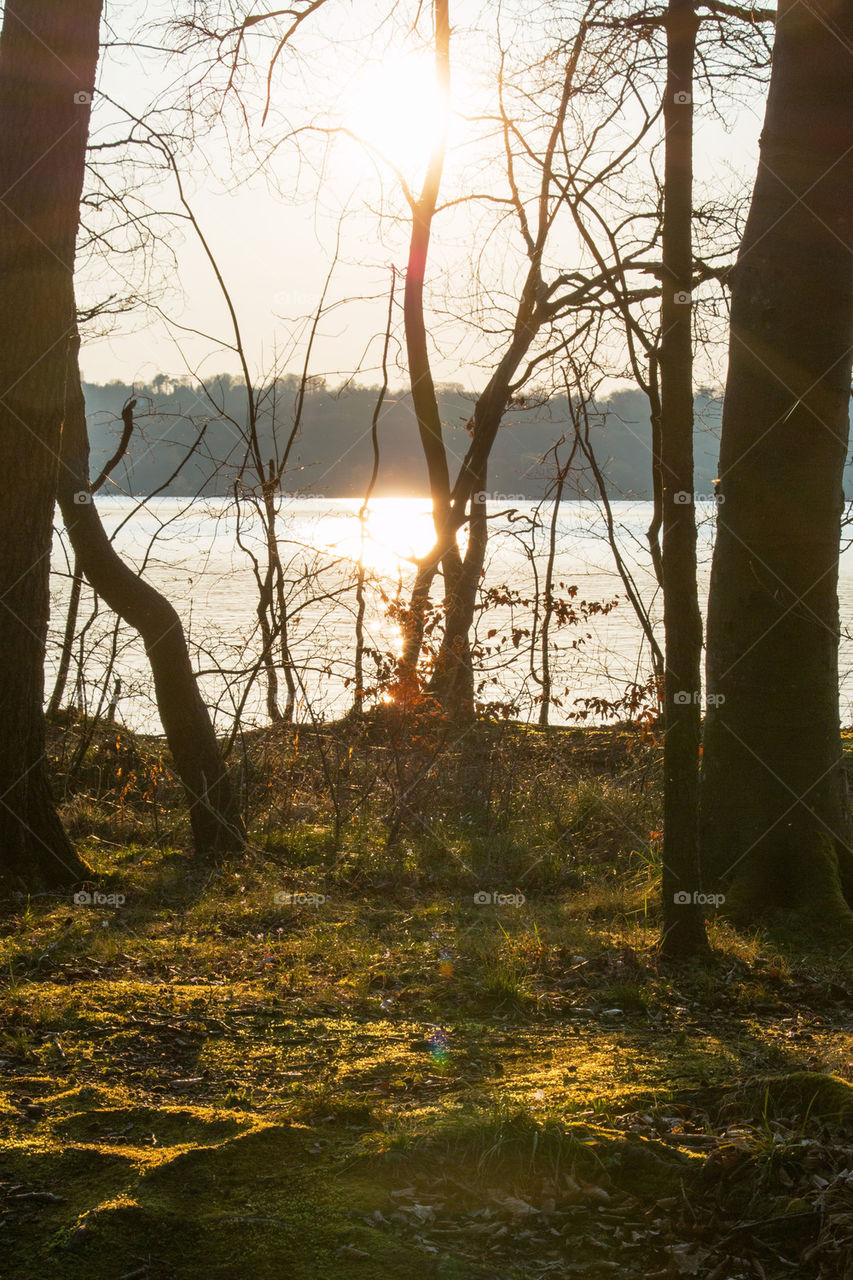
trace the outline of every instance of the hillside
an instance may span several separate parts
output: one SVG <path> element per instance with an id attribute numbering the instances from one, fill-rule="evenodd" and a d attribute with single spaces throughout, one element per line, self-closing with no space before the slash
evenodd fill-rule
<path id="1" fill-rule="evenodd" d="M 246 448 L 241 429 L 246 417 L 244 384 L 225 376 L 208 385 L 209 397 L 200 386 L 158 378 L 149 386 L 85 384 L 93 457 L 93 475 L 115 448 L 121 432 L 120 410 L 130 396 L 137 397 L 137 428 L 128 456 L 113 476 L 119 487 L 138 496 L 158 490 L 175 495 L 231 493 Z M 372 464 L 370 425 L 377 394 L 375 388 L 359 387 L 340 390 L 317 384 L 308 393 L 283 488 L 311 496 L 358 497 L 365 491 Z M 543 406 L 515 410 L 508 416 L 492 451 L 488 492 L 534 499 L 544 496 L 554 467 L 541 461 L 561 435 L 572 432 L 566 397 L 555 397 Z M 591 431 L 599 461 L 606 471 L 612 497 L 650 498 L 651 430 L 647 402 L 640 392 L 623 390 L 600 404 L 601 416 Z M 426 474 L 409 395 L 398 391 L 385 399 L 379 427 L 381 462 L 376 494 L 427 493 Z M 711 494 L 716 473 L 721 402 L 709 393 L 696 397 L 696 492 Z M 283 379 L 263 401 L 259 429 L 262 454 L 266 460 L 284 446 L 292 427 L 297 389 L 296 379 Z M 472 397 L 457 387 L 440 390 L 439 403 L 451 455 L 460 460 L 469 444 L 465 426 L 473 407 Z M 567 498 L 596 491 L 589 469 L 579 469 L 566 489 Z M 186 457 L 203 432 L 192 456 Z"/>

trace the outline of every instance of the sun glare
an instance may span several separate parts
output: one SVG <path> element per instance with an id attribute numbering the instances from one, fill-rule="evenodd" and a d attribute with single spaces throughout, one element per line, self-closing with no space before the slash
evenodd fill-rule
<path id="1" fill-rule="evenodd" d="M 356 82 L 351 108 L 348 113 L 347 126 L 360 140 L 404 172 L 424 165 L 441 134 L 444 105 L 435 76 L 434 60 L 428 55 L 412 53 L 366 68 Z"/>
<path id="2" fill-rule="evenodd" d="M 356 561 L 361 559 L 366 568 L 381 573 L 395 575 L 402 564 L 409 562 L 415 557 L 424 555 L 432 546 L 434 535 L 430 502 L 425 499 L 399 498 L 376 498 L 371 501 L 366 526 L 366 536 L 363 547 L 356 512 L 350 516 L 334 518 L 324 523 L 323 538 L 324 543 Z"/>

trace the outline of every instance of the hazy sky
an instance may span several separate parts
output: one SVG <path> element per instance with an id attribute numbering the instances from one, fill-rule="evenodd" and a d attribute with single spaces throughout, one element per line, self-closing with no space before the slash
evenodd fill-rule
<path id="1" fill-rule="evenodd" d="M 364 136 L 412 178 L 422 165 L 434 135 L 436 110 L 429 51 L 405 29 L 419 5 L 397 5 L 397 22 L 381 23 L 388 6 L 376 0 L 332 0 L 296 36 L 295 53 L 283 59 L 273 82 L 270 118 L 262 128 L 264 61 L 260 50 L 257 68 L 240 77 L 243 101 L 258 156 L 273 152 L 266 167 L 253 162 L 235 96 L 225 106 L 225 125 L 212 119 L 225 75 L 216 74 L 196 96 L 198 138 L 179 148 L 186 195 L 233 295 L 253 375 L 270 372 L 277 361 L 292 371 L 302 365 L 305 329 L 296 319 L 315 309 L 338 241 L 340 258 L 328 295 L 336 305 L 322 321 L 311 369 L 333 375 L 363 368 L 362 381 L 375 378 L 391 263 L 404 266 L 408 231 L 404 221 L 377 220 L 376 209 L 404 211 L 396 179 L 388 167 L 347 136 L 331 141 L 317 133 L 288 139 L 288 126 L 340 123 Z M 90 262 L 81 272 L 80 295 L 87 304 L 107 294 L 140 293 L 158 302 L 116 319 L 108 336 L 89 335 L 83 350 L 84 377 L 93 382 L 147 380 L 157 373 L 238 371 L 227 311 L 208 261 L 187 221 L 158 211 L 179 211 L 173 180 L 137 170 L 128 210 L 167 240 L 142 252 Z M 157 104 L 157 128 L 188 132 L 179 107 L 190 72 L 198 79 L 201 57 L 170 57 L 125 41 L 163 47 L 175 41 L 161 22 L 180 6 L 175 0 L 146 4 L 144 22 L 135 3 L 109 4 L 103 55 L 92 131 L 96 145 L 126 132 L 121 110 L 141 117 Z M 484 128 L 465 119 L 494 109 L 493 67 L 498 4 L 457 2 L 452 8 L 454 109 L 445 191 L 451 195 L 480 189 L 490 163 L 478 139 Z M 482 258 L 485 276 L 499 286 L 515 280 L 521 260 L 515 227 L 496 235 L 492 208 L 465 205 L 438 218 L 429 263 L 438 294 L 465 295 L 482 228 L 493 231 Z M 696 163 L 699 194 L 733 192 L 754 169 L 762 102 L 754 97 L 726 112 L 725 128 L 697 97 Z M 435 316 L 436 377 L 477 386 L 484 376 L 471 363 L 484 348 L 471 328 L 440 313 Z M 537 22 L 546 5 L 514 5 Z M 570 259 L 575 246 L 566 238 L 554 246 Z M 118 190 L 123 178 L 114 163 L 107 180 Z M 98 161 L 125 153 L 95 152 Z M 372 303 L 345 302 L 366 295 Z M 144 158 L 144 148 L 127 152 Z"/>

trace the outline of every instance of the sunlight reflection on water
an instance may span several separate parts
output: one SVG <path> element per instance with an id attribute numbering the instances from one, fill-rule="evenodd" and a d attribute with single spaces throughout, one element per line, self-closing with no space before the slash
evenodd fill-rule
<path id="1" fill-rule="evenodd" d="M 227 678 L 216 672 L 243 669 L 255 662 L 260 649 L 256 615 L 257 593 L 249 556 L 237 543 L 238 526 L 230 499 L 208 499 L 190 506 L 184 498 L 157 498 L 135 513 L 116 536 L 115 548 L 168 596 L 183 618 L 219 728 L 226 729 L 237 695 L 226 692 Z M 294 499 L 284 503 L 279 524 L 279 547 L 286 577 L 292 649 L 304 690 L 318 715 L 340 715 L 351 704 L 355 567 L 363 550 L 359 500 Z M 558 520 L 555 582 L 578 587 L 578 599 L 605 601 L 621 596 L 620 605 L 605 617 L 555 632 L 555 688 L 563 700 L 551 719 L 558 724 L 583 696 L 618 696 L 628 682 L 648 676 L 647 660 L 638 661 L 641 631 L 624 595 L 604 534 L 601 514 L 592 502 L 563 503 Z M 375 498 L 371 503 L 362 557 L 370 581 L 365 622 L 367 645 L 386 653 L 396 652 L 400 636 L 379 593 L 404 599 L 414 576 L 413 557 L 426 554 L 433 542 L 430 502 L 416 498 Z M 518 501 L 516 522 L 491 521 L 485 585 L 510 587 L 523 598 L 533 597 L 536 573 L 542 588 L 548 529 L 539 529 L 533 562 L 523 544 L 535 503 Z M 485 702 L 510 695 L 518 700 L 522 718 L 535 719 L 537 685 L 531 674 L 529 646 L 523 636 L 518 649 L 491 640 L 479 695 Z M 131 728 L 159 732 L 144 653 L 133 634 L 122 631 L 114 670 L 123 678 L 119 714 Z M 645 547 L 651 504 L 615 501 L 613 508 L 623 551 L 653 616 L 659 619 L 661 605 Z M 56 542 L 53 563 L 51 638 L 47 667 L 47 687 L 50 691 L 63 627 L 69 579 L 65 548 Z M 111 618 L 102 606 L 87 635 L 101 638 L 87 663 L 87 679 L 102 680 L 111 640 Z M 500 606 L 481 615 L 480 639 L 494 629 L 499 636 L 530 627 L 530 612 Z M 713 533 L 713 509 L 700 509 L 700 592 L 707 591 Z M 107 532 L 115 531 L 133 510 L 132 499 L 97 499 Z M 853 549 L 843 556 L 839 594 L 843 626 L 853 604 Z M 841 641 L 842 717 L 850 722 L 850 641 Z M 263 723 L 263 690 L 257 685 L 247 704 L 247 722 Z M 242 524 L 240 538 L 257 555 L 262 551 L 258 530 Z M 92 610 L 90 598 L 81 610 L 79 628 Z M 583 634 L 580 649 L 571 645 Z"/>

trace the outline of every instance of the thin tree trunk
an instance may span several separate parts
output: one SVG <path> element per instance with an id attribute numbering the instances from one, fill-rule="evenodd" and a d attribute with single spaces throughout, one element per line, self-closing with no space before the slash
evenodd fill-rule
<path id="1" fill-rule="evenodd" d="M 509 344 L 475 406 L 471 421 L 472 440 L 450 490 L 447 459 L 430 368 L 423 312 L 424 273 L 445 155 L 446 117 L 432 155 L 420 197 L 411 201 L 412 228 L 404 304 L 404 316 L 413 400 L 429 476 L 436 540 L 432 553 L 421 562 L 412 594 L 399 670 L 401 689 L 417 688 L 416 673 L 430 588 L 440 564 L 444 577 L 445 613 L 447 622 L 431 689 L 470 716 L 473 712 L 473 676 L 464 675 L 470 664 L 470 626 L 463 632 L 465 618 L 473 619 L 476 590 L 485 556 L 486 512 L 475 510 L 474 494 L 482 490 L 490 453 L 514 389 L 513 381 L 543 325 L 556 315 L 542 281 L 542 258 L 553 219 L 550 201 L 554 157 L 558 153 L 578 63 L 588 29 L 582 21 L 566 69 L 560 106 L 551 130 L 542 165 L 537 224 L 533 234 L 519 201 L 510 164 L 508 174 L 527 247 L 529 265 L 520 295 Z M 448 0 L 435 0 L 437 78 L 447 103 L 450 73 L 449 50 L 450 30 Z M 465 567 L 458 547 L 457 534 L 468 520 L 471 554 Z M 459 702 L 459 693 L 469 686 L 471 695 Z M 505 136 L 509 147 L 509 122 L 505 121 Z"/>
<path id="2" fill-rule="evenodd" d="M 371 420 L 372 469 L 359 514 L 360 530 L 360 552 L 357 569 L 356 588 L 357 609 L 355 626 L 354 695 L 354 711 L 358 714 L 362 713 L 365 695 L 364 668 L 365 640 L 364 631 L 364 621 L 366 609 L 364 556 L 370 503 L 379 474 L 380 456 L 378 433 L 379 417 L 389 386 L 388 361 L 396 281 L 396 271 L 392 266 L 387 316 L 381 362 L 382 382 Z"/>
<path id="3" fill-rule="evenodd" d="M 557 463 L 557 474 L 549 526 L 548 550 L 543 598 L 543 615 L 540 640 L 541 646 L 541 699 L 539 715 L 539 726 L 548 727 L 552 695 L 552 679 L 550 653 L 550 625 L 554 610 L 553 580 L 556 556 L 557 532 L 561 503 L 567 476 L 574 457 L 574 448 L 566 464 L 560 465 L 557 459 L 557 445 L 554 452 Z"/>
<path id="4" fill-rule="evenodd" d="M 660 537 L 663 521 L 663 503 L 661 457 L 661 414 L 659 364 L 658 352 L 652 352 L 649 357 L 648 397 L 650 406 L 650 418 L 652 441 L 652 467 L 653 513 L 647 532 L 647 538 L 655 576 L 659 586 L 663 586 L 663 569 Z"/>
<path id="5" fill-rule="evenodd" d="M 75 554 L 71 588 L 56 679 L 47 710 L 48 719 L 59 716 L 66 688 L 78 617 L 83 577 L 83 572 Z M 91 494 L 98 492 L 114 469 L 126 454 L 134 429 L 133 411 L 137 400 L 131 399 L 122 410 L 123 429 L 119 444 L 91 486 Z"/>
<path id="6" fill-rule="evenodd" d="M 265 517 L 264 522 L 267 552 L 267 579 L 270 585 L 270 604 L 274 588 L 278 617 L 276 621 L 271 608 L 272 625 L 278 629 L 280 663 L 284 674 L 287 693 L 283 712 L 278 712 L 277 702 L 274 696 L 270 699 L 278 714 L 270 717 L 289 723 L 293 722 L 297 695 L 297 686 L 289 647 L 287 623 L 288 613 L 284 584 L 284 573 L 278 546 L 276 502 L 280 481 L 273 459 L 269 459 L 266 478 L 262 476 L 261 483 Z M 273 693 L 277 693 L 278 683 L 276 678 L 272 687 Z"/>
<path id="7" fill-rule="evenodd" d="M 471 496 L 466 551 L 452 577 L 448 578 L 448 570 L 445 566 L 446 598 L 445 626 L 434 675 L 429 687 L 451 718 L 460 722 L 471 721 L 474 716 L 474 686 L 473 657 L 470 637 L 476 609 L 477 593 L 483 571 L 488 540 L 486 496 L 484 490 L 486 471 L 484 466 L 479 478 L 479 487 Z"/>
<path id="8" fill-rule="evenodd" d="M 264 579 L 261 586 L 256 613 L 259 620 L 261 631 L 263 662 L 266 680 L 266 707 L 270 721 L 274 724 L 282 721 L 282 714 L 278 704 L 278 682 L 277 671 L 273 653 L 274 637 L 269 618 L 269 606 L 272 594 L 268 579 Z"/>
<path id="9" fill-rule="evenodd" d="M 47 719 L 55 719 L 60 713 L 65 693 L 73 650 L 80 603 L 83 574 L 75 555 L 64 630 L 57 672 L 52 693 L 47 708 Z"/>
<path id="10" fill-rule="evenodd" d="M 0 874 L 5 882 L 29 888 L 57 888 L 78 882 L 89 871 L 73 849 L 60 823 L 47 776 L 43 706 L 52 524 L 62 426 L 66 358 L 75 323 L 73 273 L 91 102 L 99 50 L 100 0 L 6 0 L 0 44 L 0 193 L 0 473 L 5 481 L 0 523 L 3 552 L 0 562 L 0 725 Z"/>
<path id="11" fill-rule="evenodd" d="M 703 775 L 703 869 L 706 883 L 726 895 L 726 910 L 750 922 L 768 910 L 785 909 L 849 929 L 853 919 L 853 862 L 839 728 L 837 580 L 853 344 L 853 7 L 848 0 L 781 0 L 758 171 L 743 242 L 732 278 L 731 342 L 721 441 L 718 527 L 709 600 L 707 673 L 709 696 Z"/>
<path id="12" fill-rule="evenodd" d="M 693 69 L 697 23 L 693 0 L 669 0 L 667 23 L 667 75 L 664 106 L 665 144 L 664 209 L 662 234 L 663 276 L 660 354 L 661 399 L 660 458 L 663 534 L 661 562 L 664 594 L 665 688 L 663 892 L 663 952 L 673 956 L 686 956 L 706 948 L 702 908 L 696 900 L 700 892 L 698 838 L 701 659 L 702 628 L 698 599 L 693 464 L 693 372 L 690 292 L 692 285 L 692 215 Z"/>
<path id="13" fill-rule="evenodd" d="M 242 822 L 207 708 L 200 695 L 180 619 L 170 602 L 122 561 L 107 537 L 89 490 L 89 446 L 84 401 L 77 360 L 77 340 L 68 361 L 68 378 L 60 471 L 57 498 L 77 560 L 92 588 L 118 616 L 139 632 L 143 640 L 153 676 L 158 709 L 173 760 L 187 796 L 196 852 L 204 855 L 241 848 L 244 838 Z"/>
<path id="14" fill-rule="evenodd" d="M 287 693 L 284 712 L 278 707 L 278 681 L 271 648 L 270 653 L 270 673 L 272 677 L 269 689 L 271 720 L 288 722 L 292 721 L 295 702 L 295 688 L 292 671 L 288 671 L 285 657 L 289 658 L 286 633 L 286 602 L 284 596 L 283 573 L 278 549 L 276 499 L 278 484 L 274 476 L 273 460 L 269 460 L 269 477 L 261 471 L 261 481 L 267 560 L 265 583 L 268 602 L 268 624 L 270 637 L 278 630 L 280 660 L 285 671 Z M 279 612 L 279 617 L 275 618 L 275 607 Z"/>
<path id="15" fill-rule="evenodd" d="M 656 636 L 653 623 L 630 569 L 621 552 L 612 507 L 608 493 L 606 480 L 589 437 L 589 420 L 586 402 L 581 400 L 578 412 L 572 412 L 576 438 L 593 474 L 604 513 L 607 538 L 615 564 L 626 593 L 649 647 L 653 671 L 659 686 L 663 683 L 665 660 Z"/>
<path id="16" fill-rule="evenodd" d="M 445 577 L 445 598 L 448 603 L 463 568 L 450 506 L 450 478 L 428 348 L 423 301 L 426 266 L 445 157 L 450 80 L 450 29 L 449 0 L 434 0 L 436 80 L 445 105 L 440 131 L 432 150 L 420 194 L 411 204 L 412 224 L 404 290 L 403 315 L 412 400 L 428 474 L 436 541 L 434 551 L 420 567 L 410 601 L 398 676 L 400 691 L 411 693 L 416 686 L 417 663 L 422 644 L 429 591 L 440 563 Z"/>

